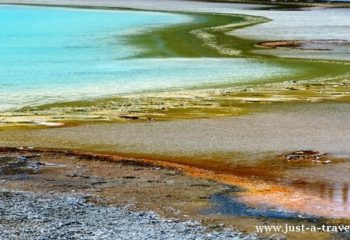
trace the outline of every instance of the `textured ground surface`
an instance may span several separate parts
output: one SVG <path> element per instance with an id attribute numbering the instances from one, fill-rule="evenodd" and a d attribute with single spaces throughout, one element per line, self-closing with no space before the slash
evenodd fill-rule
<path id="1" fill-rule="evenodd" d="M 68 195 L 46 194 L 37 194 L 26 192 L 14 192 L 0 191 L 0 211 L 1 215 L 0 234 L 0 239 L 114 239 L 256 239 L 252 236 L 248 237 L 244 237 L 230 230 L 223 230 L 219 232 L 209 231 L 195 222 L 189 221 L 185 222 L 181 222 L 177 220 L 167 220 L 161 219 L 158 215 L 153 212 L 134 212 L 124 208 L 96 206 L 86 203 L 84 197 Z"/>
<path id="2" fill-rule="evenodd" d="M 350 140 L 349 132 L 350 128 L 350 108 L 348 104 L 303 104 L 292 106 L 275 106 L 273 112 L 257 114 L 232 118 L 202 119 L 180 121 L 139 123 L 131 124 L 93 124 L 74 127 L 44 129 L 8 130 L 0 131 L 0 146 L 25 146 L 71 148 L 135 154 L 149 154 L 153 159 L 160 154 L 171 160 L 175 157 L 192 157 L 196 155 L 203 155 L 207 157 L 214 154 L 216 159 L 219 153 L 224 153 L 220 157 L 221 163 L 227 157 L 230 162 L 236 157 L 231 154 L 237 152 L 249 152 L 290 151 L 307 148 L 337 154 L 349 154 L 348 144 Z"/>

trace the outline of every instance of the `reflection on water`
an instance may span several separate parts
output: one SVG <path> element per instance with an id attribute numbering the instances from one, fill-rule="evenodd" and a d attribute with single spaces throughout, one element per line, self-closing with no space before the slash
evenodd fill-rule
<path id="1" fill-rule="evenodd" d="M 350 210 L 350 204 L 349 187 L 349 183 L 342 183 L 328 184 L 322 183 L 324 184 L 321 184 L 316 188 L 318 193 L 320 197 L 327 199 L 332 202 L 335 206 L 344 208 L 344 210 Z"/>
<path id="2" fill-rule="evenodd" d="M 256 206 L 267 206 L 272 209 L 283 209 L 289 211 L 333 218 L 350 218 L 350 179 L 346 177 L 350 167 L 350 161 L 345 160 L 349 158 L 339 158 L 329 154 L 324 156 L 321 160 L 331 159 L 331 163 L 326 165 L 314 163 L 308 159 L 294 162 L 286 161 L 283 157 L 269 156 L 259 160 L 245 161 L 246 166 L 239 165 L 231 166 L 229 174 L 245 179 L 251 184 L 241 184 L 246 191 L 242 200 L 249 205 Z M 221 206 L 219 212 L 233 215 L 237 214 L 236 210 L 226 209 L 238 205 L 233 205 L 226 200 L 225 205 L 222 198 L 219 199 L 215 198 L 215 202 Z M 258 195 L 253 190 L 257 190 Z M 264 214 L 268 214 L 265 209 Z M 260 191 L 265 188 L 266 190 Z"/>
<path id="3" fill-rule="evenodd" d="M 216 194 L 211 197 L 211 201 L 216 205 L 214 207 L 207 209 L 202 212 L 205 214 L 219 214 L 230 215 L 238 217 L 260 217 L 272 219 L 300 219 L 312 221 L 318 219 L 316 216 L 305 214 L 301 214 L 294 212 L 286 211 L 279 209 L 269 209 L 265 208 L 261 209 L 251 207 L 239 201 L 233 197 L 229 195 L 225 194 Z"/>
<path id="4" fill-rule="evenodd" d="M 310 194 L 316 198 L 320 198 L 326 202 L 330 206 L 328 207 L 340 212 L 349 213 L 350 218 L 350 183 L 348 182 L 338 183 L 340 182 L 333 183 L 319 182 L 317 183 L 302 183 L 304 184 L 296 183 L 292 184 L 292 186 L 302 190 L 303 192 Z"/>

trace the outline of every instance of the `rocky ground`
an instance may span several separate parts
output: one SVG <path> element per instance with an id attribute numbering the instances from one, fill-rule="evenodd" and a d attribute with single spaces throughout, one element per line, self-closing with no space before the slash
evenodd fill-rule
<path id="1" fill-rule="evenodd" d="M 62 150 L 40 149 L 29 147 L 18 147 L 16 148 L 0 148 L 0 239 L 207 239 L 285 239 L 286 236 L 270 233 L 254 235 L 256 225 L 321 224 L 324 220 L 288 211 L 246 204 L 242 199 L 251 196 L 255 199 L 261 199 L 272 194 L 277 199 L 281 199 L 277 189 L 273 190 L 256 182 L 237 182 L 233 185 L 228 185 L 221 182 L 230 182 L 229 175 L 217 174 L 213 178 L 221 181 L 210 180 L 212 176 L 205 170 L 201 176 L 199 169 L 163 165 L 140 159 L 138 160 L 114 155 Z M 349 168 L 336 160 L 325 163 L 326 159 L 332 157 L 320 152 L 311 150 L 291 152 L 278 156 L 277 160 L 293 169 L 297 166 L 315 166 L 324 167 L 338 165 L 345 172 L 340 175 L 345 176 Z M 329 234 L 320 233 L 290 237 L 286 239 L 329 239 Z M 247 191 L 253 187 L 259 190 L 252 195 Z M 305 200 L 306 189 L 300 197 Z M 307 181 L 302 185 L 307 188 Z M 281 192 L 287 197 L 288 192 Z M 325 176 L 319 175 L 320 180 Z"/>
<path id="2" fill-rule="evenodd" d="M 211 219 L 199 213 L 200 209 L 210 208 L 210 195 L 227 190 L 225 185 L 202 179 L 195 179 L 184 175 L 178 171 L 135 162 L 125 159 L 111 159 L 85 154 L 81 154 L 70 152 L 41 151 L 31 148 L 20 148 L 14 149 L 5 148 L 0 150 L 0 239 L 178 239 L 257 239 L 255 235 L 241 232 L 217 223 Z"/>
<path id="3" fill-rule="evenodd" d="M 0 193 L 0 211 L 1 215 L 0 234 L 0 239 L 114 239 L 256 239 L 254 235 L 244 236 L 232 230 L 208 231 L 208 229 L 193 221 L 181 221 L 174 219 L 163 219 L 153 212 L 135 212 L 130 210 L 125 207 L 119 207 L 97 206 L 92 204 L 88 204 L 83 196 L 51 193 L 44 194 L 25 192 L 20 192 L 6 191 L 2 190 Z"/>

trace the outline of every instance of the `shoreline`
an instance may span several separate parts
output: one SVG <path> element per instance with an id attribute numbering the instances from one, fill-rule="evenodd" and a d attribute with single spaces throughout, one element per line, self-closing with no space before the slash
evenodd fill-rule
<path id="1" fill-rule="evenodd" d="M 89 101 L 77 101 L 48 104 L 35 107 L 27 107 L 9 112 L 0 112 L 0 128 L 25 127 L 61 127 L 87 124 L 92 123 L 124 123 L 158 121 L 168 121 L 185 119 L 208 118 L 242 116 L 260 112 L 266 109 L 278 109 L 280 105 L 311 103 L 346 103 L 350 101 L 349 97 L 350 77 L 346 75 L 327 79 L 317 79 L 301 81 L 285 81 L 273 83 L 247 84 L 241 86 L 225 87 L 202 90 L 188 90 L 171 92 L 167 91 L 155 93 L 133 94 Z"/>
<path id="2" fill-rule="evenodd" d="M 174 167 L 160 166 L 133 159 L 123 157 L 117 160 L 115 155 L 100 155 L 96 154 L 28 148 L 1 148 L 0 153 L 0 166 L 2 171 L 2 163 L 4 156 L 15 159 L 19 156 L 27 161 L 28 165 L 39 164 L 39 168 L 33 173 L 31 168 L 26 169 L 22 166 L 20 171 L 7 175 L 0 175 L 2 186 L 11 192 L 16 191 L 28 191 L 37 194 L 47 193 L 52 194 L 65 194 L 85 197 L 88 203 L 98 206 L 107 207 L 118 207 L 127 208 L 132 214 L 140 211 L 157 212 L 165 222 L 169 218 L 176 222 L 193 221 L 207 229 L 208 233 L 216 230 L 219 235 L 236 228 L 228 222 L 227 226 L 217 223 L 216 217 L 199 212 L 202 210 L 211 208 L 211 195 L 225 191 L 230 188 L 226 185 L 203 179 L 191 177 Z M 26 179 L 19 180 L 24 173 Z M 233 230 L 236 234 L 240 234 L 238 230 Z M 246 233 L 240 237 L 248 235 Z"/>
<path id="3" fill-rule="evenodd" d="M 52 238 L 57 235 L 70 237 L 76 234 L 80 237 L 85 239 L 98 233 L 98 239 L 111 239 L 104 234 L 126 238 L 135 237 L 135 232 L 140 236 L 148 236 L 154 239 L 161 239 L 168 234 L 170 239 L 176 239 L 183 234 L 184 229 L 181 224 L 191 224 L 186 231 L 186 235 L 191 234 L 190 239 L 197 235 L 200 239 L 209 239 L 213 236 L 227 238 L 240 239 L 244 237 L 248 239 L 255 239 L 254 234 L 247 234 L 216 223 L 209 218 L 197 214 L 195 210 L 208 207 L 207 199 L 211 193 L 223 191 L 225 186 L 204 180 L 190 178 L 177 171 L 152 166 L 126 159 L 116 162 L 107 162 L 94 155 L 76 155 L 72 153 L 31 149 L 0 149 L 0 163 L 2 188 L 0 192 L 0 207 L 3 212 L 1 219 L 1 236 L 7 239 L 11 238 L 6 234 L 16 234 L 20 239 L 24 239 L 26 235 L 32 237 L 36 235 Z M 173 230 L 169 230 L 164 233 L 158 229 L 167 227 L 164 223 L 172 223 Z M 11 167 L 6 170 L 3 165 L 5 159 Z M 36 222 L 35 226 L 26 223 L 29 217 L 31 223 Z M 95 226 L 99 226 L 99 231 L 91 231 Z M 47 234 L 48 222 L 54 224 L 49 224 L 51 231 Z M 93 215 L 94 221 L 87 221 Z M 25 217 L 23 213 L 23 205 L 25 205 Z M 131 215 L 136 217 L 129 221 Z M 157 230 L 153 229 L 156 222 Z M 108 213 L 113 213 L 112 219 Z M 98 212 L 93 210 L 99 208 Z"/>
<path id="4" fill-rule="evenodd" d="M 224 209 L 223 213 L 214 208 L 210 208 L 214 213 L 208 214 L 208 223 L 226 223 L 231 227 L 252 233 L 254 225 L 285 223 L 285 219 L 269 218 L 268 213 L 291 216 L 291 223 L 307 222 L 307 217 L 333 223 L 348 223 L 350 210 L 350 182 L 342 177 L 350 171 L 348 143 L 350 139 L 347 133 L 350 129 L 349 122 L 350 81 L 347 62 L 332 63 L 316 60 L 280 59 L 276 57 L 266 57 L 272 61 L 279 60 L 296 65 L 306 63 L 314 72 L 287 81 L 240 85 L 206 90 L 197 89 L 174 92 L 148 93 L 141 95 L 122 96 L 102 100 L 47 104 L 43 106 L 25 108 L 11 113 L 0 113 L 0 155 L 5 152 L 18 158 L 23 153 L 45 155 L 39 160 L 50 163 L 36 174 L 21 174 L 21 170 L 4 181 L 8 189 L 25 188 L 32 190 L 42 189 L 56 191 L 74 190 L 75 183 L 82 192 L 91 191 L 102 196 L 99 200 L 124 205 L 137 200 L 144 209 L 164 213 L 168 199 L 173 199 L 173 217 L 177 208 L 188 212 L 187 219 L 197 218 L 205 207 L 217 204 L 218 208 L 227 201 L 233 206 L 237 203 L 263 214 L 259 217 L 252 215 L 237 216 Z M 300 150 L 309 150 L 327 153 L 318 163 L 311 161 L 289 161 L 284 156 Z M 69 168 L 50 169 L 52 158 Z M 149 199 L 148 188 L 153 190 L 154 203 Z M 316 233 L 317 237 L 329 238 L 328 234 Z M 330 72 L 325 78 L 316 78 Z M 220 191 L 229 186 L 229 191 Z M 156 196 L 162 196 L 160 203 Z M 122 165 L 123 161 L 132 165 Z M 290 236 L 296 239 L 301 236 Z"/>
<path id="5" fill-rule="evenodd" d="M 193 169 L 174 165 L 145 162 L 144 160 L 130 159 L 113 155 L 103 155 L 61 150 L 63 151 L 20 147 L 22 148 L 0 148 L 0 161 L 6 155 L 10 158 L 18 159 L 17 155 L 27 160 L 30 167 L 33 163 L 42 165 L 32 173 L 26 173 L 22 165 L 22 171 L 8 176 L 0 176 L 4 188 L 8 191 L 28 191 L 38 194 L 45 192 L 52 194 L 66 194 L 76 196 L 87 196 L 88 203 L 103 207 L 126 206 L 133 212 L 146 211 L 156 211 L 164 218 L 178 219 L 181 221 L 196 220 L 209 229 L 214 229 L 223 235 L 227 229 L 236 229 L 236 234 L 242 231 L 250 236 L 254 236 L 254 224 L 268 223 L 273 224 L 278 224 L 292 223 L 297 220 L 309 224 L 329 224 L 339 221 L 325 218 L 316 220 L 315 216 L 308 220 L 307 215 L 290 212 L 267 208 L 262 209 L 243 205 L 239 196 L 237 203 L 249 210 L 245 213 L 238 209 L 228 208 L 228 212 L 214 213 L 220 205 L 216 198 L 220 196 L 236 199 L 247 186 L 251 186 L 255 184 L 247 182 L 232 186 L 232 177 L 223 175 L 219 178 L 209 178 L 203 176 L 210 174 L 206 171 Z M 251 217 L 249 211 L 260 211 L 258 216 Z M 253 187 L 266 192 L 269 186 L 265 185 L 264 190 L 257 186 Z M 298 234 L 287 234 L 288 238 L 295 238 Z M 267 237 L 271 234 L 257 235 L 258 238 L 263 236 Z M 274 193 L 281 191 L 274 187 Z M 327 234 L 316 233 L 319 237 Z M 311 238 L 315 233 L 307 233 Z M 284 189 L 283 194 L 289 194 Z M 269 220 L 263 216 L 269 216 Z M 252 223 L 247 225 L 247 221 Z"/>
<path id="6" fill-rule="evenodd" d="M 288 81 L 283 77 L 249 83 L 232 84 L 202 87 L 198 89 L 192 87 L 185 90 L 165 90 L 134 94 L 117 95 L 110 97 L 103 97 L 92 100 L 84 100 L 52 103 L 31 107 L 24 107 L 20 109 L 0 113 L 0 127 L 20 127 L 27 126 L 31 127 L 42 126 L 53 127 L 66 126 L 96 122 L 119 122 L 187 119 L 209 117 L 223 117 L 238 116 L 253 113 L 265 107 L 261 105 L 279 102 L 289 103 L 308 102 L 348 102 L 349 71 L 347 69 L 350 63 L 346 61 L 291 59 L 251 53 L 255 48 L 258 41 L 237 38 L 231 35 L 225 39 L 226 45 L 233 42 L 236 46 L 244 42 L 243 47 L 238 48 L 234 47 L 229 50 L 238 49 L 244 57 L 252 58 L 257 60 L 288 67 L 296 71 L 288 76 Z M 201 10 L 192 14 L 208 18 L 212 16 L 212 20 L 206 19 L 204 25 L 199 28 L 189 27 L 201 31 L 205 31 L 209 34 L 214 34 L 218 38 L 222 39 L 228 31 L 266 22 L 265 17 L 253 16 L 244 16 L 248 18 L 260 19 L 260 21 L 246 19 L 237 23 L 229 24 L 234 19 L 245 15 L 231 14 L 225 17 L 225 13 L 214 13 L 205 15 Z M 130 44 L 138 46 L 146 45 L 142 39 L 146 39 L 150 46 L 166 39 L 171 39 L 166 31 L 180 31 L 182 37 L 183 32 L 191 35 L 187 26 L 184 31 L 182 24 L 178 26 L 172 26 L 151 31 L 140 35 L 130 36 Z M 188 45 L 185 50 L 171 47 L 164 52 L 157 52 L 157 47 L 150 48 L 143 57 L 167 57 L 168 50 L 173 54 L 178 54 L 183 57 L 189 57 L 181 54 L 187 51 Z M 226 57 L 222 52 L 216 49 L 221 45 L 209 46 L 213 43 L 207 42 L 207 50 L 203 52 L 204 56 L 211 56 L 214 49 L 218 51 L 215 56 Z M 220 24 L 215 22 L 217 18 L 224 18 Z M 171 11 L 171 6 L 169 10 L 159 9 L 155 11 Z M 185 13 L 174 8 L 174 12 Z M 322 76 L 327 76 L 324 80 Z"/>
<path id="7" fill-rule="evenodd" d="M 248 189 L 249 191 L 241 196 L 241 200 L 254 205 L 269 204 L 274 207 L 282 207 L 294 211 L 302 209 L 307 213 L 341 217 L 348 213 L 335 202 L 339 197 L 322 199 L 322 190 L 325 186 L 336 193 L 338 184 L 347 184 L 346 180 L 339 178 L 338 172 L 346 171 L 350 166 L 347 160 L 350 155 L 346 144 L 349 140 L 346 134 L 348 127 L 347 120 L 350 116 L 341 110 L 347 105 L 320 105 L 316 108 L 313 104 L 296 107 L 290 107 L 278 112 L 261 113 L 243 117 L 161 122 L 157 122 L 126 124 L 96 124 L 62 128 L 31 129 L 21 130 L 11 129 L 0 132 L 1 146 L 30 146 L 35 148 L 59 148 L 110 158 L 118 160 L 121 156 L 150 164 L 166 167 L 175 167 L 186 172 L 191 176 L 218 181 L 223 183 Z M 303 149 L 306 145 L 311 149 L 328 153 L 326 160 L 331 164 L 289 163 L 279 157 L 287 152 Z M 316 200 L 323 210 L 316 210 L 311 207 Z M 211 129 L 208 136 L 205 129 Z M 222 129 L 230 129 L 229 133 Z M 298 181 L 305 184 L 298 185 Z M 201 139 L 200 143 L 195 139 Z M 271 134 L 275 137 L 270 138 Z"/>
<path id="8" fill-rule="evenodd" d="M 21 147 L 17 148 L 0 148 L 0 161 L 6 155 L 11 159 L 26 159 L 30 167 L 27 171 L 22 165 L 21 171 L 6 175 L 0 175 L 3 189 L 8 200 L 1 199 L 3 204 L 8 204 L 14 200 L 17 201 L 13 194 L 25 194 L 26 190 L 34 198 L 27 203 L 31 205 L 38 195 L 42 200 L 46 196 L 53 195 L 51 201 L 61 201 L 54 195 L 67 196 L 73 200 L 76 196 L 85 198 L 84 203 L 103 208 L 118 207 L 126 208 L 132 214 L 136 214 L 143 210 L 145 214 L 155 211 L 163 222 L 170 218 L 177 223 L 191 221 L 205 228 L 210 232 L 214 231 L 219 236 L 230 232 L 237 236 L 250 238 L 273 237 L 272 233 L 256 234 L 254 225 L 267 224 L 289 224 L 302 223 L 306 225 L 339 224 L 348 224 L 348 219 L 321 218 L 301 213 L 299 208 L 284 210 L 267 205 L 263 207 L 248 201 L 248 206 L 244 202 L 241 195 L 246 196 L 251 190 L 258 199 L 261 192 L 271 191 L 276 194 L 280 192 L 285 196 L 289 196 L 291 191 L 277 186 L 264 184 L 258 185 L 254 182 L 241 179 L 235 179 L 232 175 L 218 174 L 210 176 L 208 171 L 171 164 L 161 164 L 148 161 L 103 154 L 53 150 Z M 303 237 L 308 236 L 312 238 L 325 239 L 338 234 L 318 233 L 303 233 Z M 298 239 L 299 233 L 287 233 L 288 239 Z M 6 211 L 20 217 L 15 208 L 11 207 Z M 46 212 L 57 215 L 58 209 L 52 208 Z M 33 171 L 32 164 L 41 165 Z M 275 195 L 271 199 L 282 199 Z M 44 207 L 39 204 L 34 204 L 39 208 Z M 144 213 L 139 220 L 144 221 Z M 293 192 L 294 198 L 296 193 L 294 188 Z M 8 224 L 3 224 L 4 230 Z M 84 229 L 82 234 L 88 234 Z M 90 208 L 85 210 L 90 213 Z M 60 234 L 60 230 L 54 231 Z M 80 217 L 78 221 L 83 221 Z M 20 220 L 17 224 L 22 224 Z"/>

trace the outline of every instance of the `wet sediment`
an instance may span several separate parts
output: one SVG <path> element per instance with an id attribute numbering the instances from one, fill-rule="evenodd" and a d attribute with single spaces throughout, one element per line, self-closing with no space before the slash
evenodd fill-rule
<path id="1" fill-rule="evenodd" d="M 22 147 L 18 148 L 0 148 L 1 162 L 1 168 L 8 167 L 0 176 L 3 188 L 36 192 L 57 192 L 89 195 L 88 200 L 92 204 L 122 206 L 128 205 L 135 210 L 153 210 L 167 217 L 176 217 L 184 220 L 189 219 L 194 219 L 208 226 L 216 228 L 222 225 L 237 228 L 243 231 L 254 232 L 254 224 L 262 223 L 301 222 L 308 224 L 345 221 L 335 219 L 330 220 L 296 212 L 263 206 L 261 201 L 257 206 L 244 201 L 244 194 L 261 198 L 263 192 L 268 195 L 275 185 L 275 192 L 283 192 L 283 186 L 278 191 L 276 184 L 268 183 L 252 186 L 256 183 L 263 181 L 263 177 L 258 181 L 247 178 L 211 172 L 207 170 L 176 164 L 165 163 L 144 159 L 134 159 L 110 155 L 59 150 L 41 149 Z M 252 223 L 244 227 L 248 217 Z M 279 160 L 290 164 L 284 157 Z M 284 187 L 289 188 L 290 184 Z M 253 194 L 248 192 L 253 190 Z"/>

